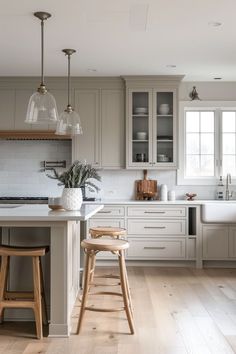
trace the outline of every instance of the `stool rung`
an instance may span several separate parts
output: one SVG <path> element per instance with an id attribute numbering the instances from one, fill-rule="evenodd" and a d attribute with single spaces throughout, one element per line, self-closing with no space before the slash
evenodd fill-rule
<path id="1" fill-rule="evenodd" d="M 104 275 L 98 276 L 100 275 L 95 275 L 94 278 L 102 278 L 106 279 L 107 278 L 115 279 L 119 279 L 121 278 L 117 275 L 111 275 L 113 274 L 109 275 Z"/>
<path id="2" fill-rule="evenodd" d="M 110 292 L 103 291 L 99 292 L 89 293 L 89 295 L 108 295 L 121 296 L 122 298 L 122 294 L 120 293 L 114 292 Z"/>
<path id="3" fill-rule="evenodd" d="M 124 307 L 116 309 L 114 308 L 109 309 L 103 308 L 105 309 L 90 307 L 85 307 L 85 310 L 97 312 L 117 312 L 124 311 L 125 309 Z"/>
<path id="4" fill-rule="evenodd" d="M 10 291 L 6 291 L 4 295 L 4 298 L 7 299 L 33 299 L 34 297 L 33 292 L 22 292 Z"/>
<path id="5" fill-rule="evenodd" d="M 109 286 L 107 287 L 114 286 L 120 286 L 120 283 L 110 284 L 106 284 L 100 283 L 102 284 L 95 283 L 91 283 L 88 285 L 96 287 L 101 286 Z"/>
<path id="6" fill-rule="evenodd" d="M 1 308 L 34 308 L 35 305 L 33 301 L 19 301 L 3 300 L 5 301 L 1 301 Z"/>

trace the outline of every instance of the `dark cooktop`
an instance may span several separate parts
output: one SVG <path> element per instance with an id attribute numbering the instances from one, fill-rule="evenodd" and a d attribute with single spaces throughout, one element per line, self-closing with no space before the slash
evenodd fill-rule
<path id="1" fill-rule="evenodd" d="M 48 204 L 48 197 L 9 197 L 3 196 L 5 197 L 0 197 L 0 203 L 16 204 Z M 86 197 L 82 200 L 87 201 L 95 201 L 95 198 L 90 198 Z"/>

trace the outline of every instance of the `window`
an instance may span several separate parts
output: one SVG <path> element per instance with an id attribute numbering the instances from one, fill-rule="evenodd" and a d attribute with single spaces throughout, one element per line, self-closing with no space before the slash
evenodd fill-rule
<path id="1" fill-rule="evenodd" d="M 181 102 L 180 107 L 179 142 L 179 159 L 178 184 L 194 185 L 197 184 L 215 184 L 221 175 L 225 177 L 227 173 L 231 173 L 232 177 L 236 177 L 236 102 L 217 102 L 218 104 L 211 102 L 194 101 L 192 102 Z"/>

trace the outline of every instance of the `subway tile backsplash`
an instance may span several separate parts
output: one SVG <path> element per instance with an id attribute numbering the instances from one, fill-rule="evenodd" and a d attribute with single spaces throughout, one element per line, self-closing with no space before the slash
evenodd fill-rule
<path id="1" fill-rule="evenodd" d="M 26 196 L 24 197 L 33 196 L 61 196 L 62 187 L 57 186 L 57 181 L 49 178 L 41 171 L 42 167 L 41 163 L 45 160 L 56 161 L 66 160 L 68 167 L 71 163 L 71 141 L 58 140 L 60 141 L 48 140 L 0 140 L 0 196 Z"/>

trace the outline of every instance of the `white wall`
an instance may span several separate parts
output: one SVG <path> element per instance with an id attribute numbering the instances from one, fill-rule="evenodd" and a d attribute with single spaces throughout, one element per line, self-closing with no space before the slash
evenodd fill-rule
<path id="1" fill-rule="evenodd" d="M 67 165 L 71 164 L 71 141 L 45 141 L 31 140 L 17 141 L 0 140 L 0 196 L 32 196 L 39 197 L 57 196 L 61 194 L 62 187 L 57 186 L 57 181 L 49 178 L 44 174 L 46 173 L 40 171 L 42 161 L 46 160 L 55 161 L 67 160 Z"/>

